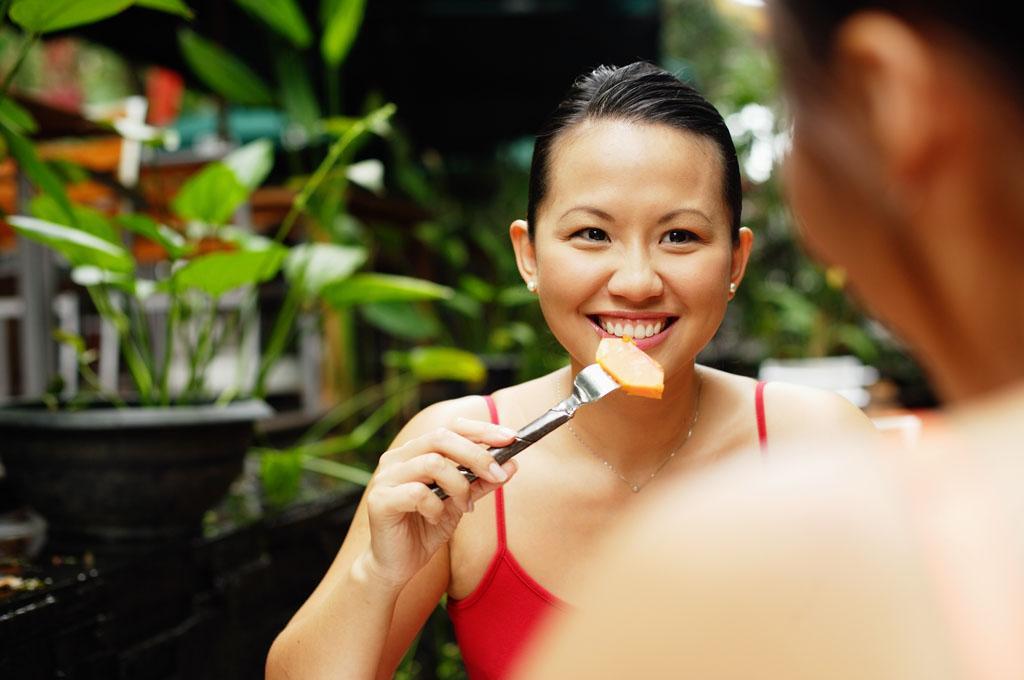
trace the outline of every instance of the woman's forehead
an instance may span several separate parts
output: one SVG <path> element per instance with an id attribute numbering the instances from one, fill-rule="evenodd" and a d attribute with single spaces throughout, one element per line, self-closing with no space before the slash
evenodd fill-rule
<path id="1" fill-rule="evenodd" d="M 553 145 L 548 172 L 548 206 L 562 205 L 568 202 L 588 201 L 636 205 L 650 202 L 653 209 L 678 204 L 699 207 L 716 219 L 727 220 L 724 198 L 724 171 L 721 156 L 714 142 L 706 137 L 661 124 L 638 123 L 621 120 L 601 120 L 582 123 L 560 136 Z"/>

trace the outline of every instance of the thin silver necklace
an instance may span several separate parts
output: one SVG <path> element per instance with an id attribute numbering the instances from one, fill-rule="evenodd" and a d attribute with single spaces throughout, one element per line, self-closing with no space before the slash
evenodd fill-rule
<path id="1" fill-rule="evenodd" d="M 571 422 L 566 423 L 571 434 L 587 451 L 601 462 L 610 471 L 630 487 L 633 493 L 638 493 L 657 476 L 660 472 L 685 446 L 691 438 L 699 416 L 703 384 L 703 380 L 699 373 L 695 373 L 698 381 L 698 388 L 693 417 L 686 435 L 682 442 L 665 458 L 658 465 L 643 482 L 633 482 L 623 475 L 594 449 L 583 440 L 572 426 Z"/>

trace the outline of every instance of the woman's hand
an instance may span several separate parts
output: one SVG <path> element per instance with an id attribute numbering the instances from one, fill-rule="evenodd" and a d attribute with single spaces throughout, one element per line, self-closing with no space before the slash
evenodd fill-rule
<path id="1" fill-rule="evenodd" d="M 516 463 L 511 460 L 499 467 L 485 446 L 505 446 L 513 441 L 515 433 L 510 429 L 482 421 L 456 418 L 449 428 L 441 428 L 411 440 L 383 454 L 368 490 L 366 498 L 370 529 L 370 549 L 364 556 L 363 566 L 378 578 L 397 588 L 403 587 L 451 537 L 464 512 L 471 511 L 474 502 L 507 481 L 517 471 Z M 458 469 L 460 465 L 469 469 L 480 479 L 470 484 Z M 427 486 L 435 482 L 450 497 L 443 501 Z"/>

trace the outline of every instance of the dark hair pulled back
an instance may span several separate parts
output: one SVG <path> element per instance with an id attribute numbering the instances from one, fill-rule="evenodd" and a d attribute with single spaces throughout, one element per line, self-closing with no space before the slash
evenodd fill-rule
<path id="1" fill-rule="evenodd" d="M 667 125 L 682 131 L 708 138 L 718 147 L 723 163 L 723 187 L 724 201 L 730 212 L 732 239 L 738 239 L 741 218 L 742 196 L 737 154 L 729 131 L 720 113 L 703 95 L 668 72 L 647 62 L 637 62 L 623 67 L 601 66 L 577 80 L 537 136 L 531 165 L 527 216 L 530 236 L 534 235 L 538 209 L 546 197 L 550 182 L 550 160 L 553 145 L 560 136 L 581 123 L 601 119 L 617 119 L 640 123 Z"/>

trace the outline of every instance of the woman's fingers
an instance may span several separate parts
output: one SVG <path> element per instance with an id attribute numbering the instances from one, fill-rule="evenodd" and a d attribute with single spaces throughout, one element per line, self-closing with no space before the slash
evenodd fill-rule
<path id="1" fill-rule="evenodd" d="M 459 470 L 453 461 L 438 453 L 427 453 L 401 464 L 394 471 L 395 477 L 403 482 L 408 481 L 416 481 L 425 485 L 435 483 L 453 499 L 461 510 L 469 511 L 469 501 L 470 483 Z"/>
<path id="2" fill-rule="evenodd" d="M 387 515 L 395 515 L 417 512 L 432 524 L 437 524 L 445 511 L 445 503 L 428 489 L 424 484 L 417 482 L 408 482 L 392 486 L 381 486 L 374 490 L 373 504 L 378 512 Z"/>
<path id="3" fill-rule="evenodd" d="M 484 446 L 449 428 L 440 428 L 413 440 L 406 445 L 419 455 L 430 453 L 437 453 L 472 471 L 477 477 L 492 482 L 501 483 L 507 480 L 508 476 Z M 515 435 L 498 435 L 492 432 L 491 440 L 501 442 L 497 445 L 510 443 Z M 481 424 L 493 427 L 486 423 Z"/>
<path id="4" fill-rule="evenodd" d="M 470 498 L 474 503 L 481 498 L 489 494 L 504 484 L 489 482 L 481 479 L 471 485 L 470 490 Z M 510 479 L 517 471 L 518 465 L 514 459 L 511 459 L 501 466 Z"/>
<path id="5" fill-rule="evenodd" d="M 469 439 L 488 446 L 504 446 L 511 443 L 516 438 L 516 432 L 512 429 L 485 421 L 457 417 L 451 423 L 450 429 L 459 434 Z"/>

